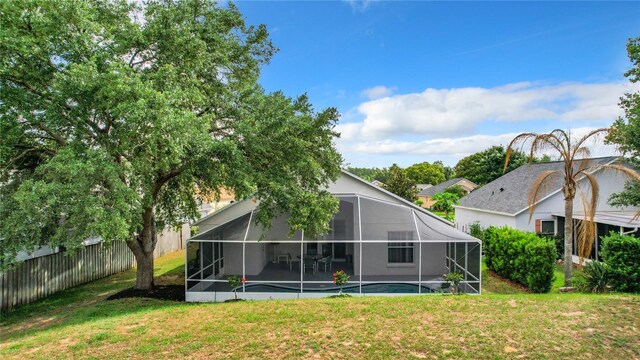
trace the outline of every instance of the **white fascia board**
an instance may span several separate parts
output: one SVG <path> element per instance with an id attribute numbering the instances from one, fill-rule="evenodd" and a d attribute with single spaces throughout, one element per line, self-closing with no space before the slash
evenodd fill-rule
<path id="1" fill-rule="evenodd" d="M 514 217 L 518 214 L 513 214 L 502 212 L 488 210 L 476 208 L 466 207 L 459 205 L 455 205 L 452 207 L 456 208 L 468 210 L 481 212 L 494 214 L 506 216 Z"/>

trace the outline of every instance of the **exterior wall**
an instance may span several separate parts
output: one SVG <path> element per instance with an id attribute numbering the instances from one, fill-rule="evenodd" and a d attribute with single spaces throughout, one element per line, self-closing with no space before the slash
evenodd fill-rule
<path id="1" fill-rule="evenodd" d="M 467 180 L 462 180 L 457 183 L 454 185 L 459 185 L 463 187 L 466 191 L 467 189 L 467 193 L 471 191 L 477 187 L 478 186 L 474 184 Z"/>
<path id="2" fill-rule="evenodd" d="M 491 226 L 505 226 L 516 227 L 516 217 L 474 210 L 467 209 L 456 207 L 455 210 L 456 228 L 466 232 L 471 224 L 477 222 L 484 228 Z"/>
<path id="3" fill-rule="evenodd" d="M 398 204 L 405 204 L 395 197 L 384 192 L 374 186 L 364 183 L 348 175 L 342 174 L 334 184 L 331 184 L 327 190 L 328 191 L 334 194 L 359 194 Z"/>
<path id="4" fill-rule="evenodd" d="M 388 264 L 388 243 L 362 243 L 363 254 L 362 275 L 387 275 L 391 276 L 398 275 L 415 275 L 417 281 L 420 249 L 418 241 L 414 242 L 414 250 L 413 263 L 401 264 Z M 422 243 L 422 275 L 439 275 L 443 274 L 447 271 L 445 258 L 446 252 L 446 248 L 444 243 Z M 359 243 L 354 243 L 354 275 L 360 276 L 360 247 Z"/>
<path id="5" fill-rule="evenodd" d="M 199 228 L 200 233 L 222 224 L 226 223 L 250 212 L 257 207 L 256 205 L 250 198 L 242 201 L 228 205 L 225 211 L 217 213 L 199 220 L 195 223 Z"/>
<path id="6" fill-rule="evenodd" d="M 530 223 L 529 220 L 529 211 L 527 210 L 520 213 L 516 216 L 516 228 L 526 231 L 535 231 L 535 220 L 555 220 L 554 214 L 564 214 L 564 197 L 562 192 L 558 192 L 539 203 L 535 210 Z M 599 186 L 599 194 L 597 209 L 598 213 L 629 211 L 637 211 L 637 208 L 630 207 L 622 209 L 610 206 L 607 202 L 610 196 L 614 193 L 622 191 L 627 178 L 621 174 L 616 173 L 608 170 L 603 170 L 594 174 Z M 578 193 L 574 201 L 574 213 L 581 213 L 583 208 L 581 197 Z M 580 186 L 590 193 L 590 188 L 586 181 L 581 181 Z"/>

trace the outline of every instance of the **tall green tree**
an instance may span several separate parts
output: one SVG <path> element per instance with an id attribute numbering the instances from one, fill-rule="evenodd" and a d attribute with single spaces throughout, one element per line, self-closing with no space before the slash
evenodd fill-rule
<path id="1" fill-rule="evenodd" d="M 435 185 L 440 183 L 446 180 L 444 172 L 444 168 L 436 164 L 431 164 L 428 162 L 421 162 L 423 163 L 414 164 L 405 169 L 407 176 L 417 184 L 430 184 Z"/>
<path id="2" fill-rule="evenodd" d="M 418 189 L 415 182 L 408 177 L 405 171 L 396 164 L 394 164 L 390 167 L 391 175 L 387 181 L 383 186 L 383 188 L 409 201 L 413 202 L 417 199 Z"/>
<path id="3" fill-rule="evenodd" d="M 640 92 L 628 93 L 620 99 L 620 105 L 624 112 L 624 116 L 618 118 L 612 126 L 607 142 L 617 144 L 624 153 L 629 156 L 631 162 L 640 168 Z M 640 207 L 640 181 L 628 181 L 623 191 L 612 195 L 609 200 L 609 203 L 614 206 L 631 206 Z M 640 37 L 629 39 L 627 46 L 628 55 L 633 67 L 624 74 L 632 83 L 636 83 L 640 81 Z"/>
<path id="4" fill-rule="evenodd" d="M 443 172 L 445 176 L 445 180 L 448 180 L 454 177 L 455 176 L 455 172 L 452 166 L 445 166 L 443 162 L 439 160 L 437 162 L 436 160 L 433 164 L 441 166 L 443 170 Z"/>
<path id="5" fill-rule="evenodd" d="M 523 152 L 512 150 L 510 160 L 505 172 L 504 167 L 506 156 L 506 149 L 502 146 L 493 146 L 485 150 L 468 156 L 460 160 L 454 167 L 456 177 L 463 177 L 479 185 L 484 185 L 496 179 L 506 173 L 528 162 L 528 158 Z"/>
<path id="6" fill-rule="evenodd" d="M 10 0 L 0 2 L 0 240 L 0 262 L 5 267 L 14 261 L 17 251 L 34 249 L 43 243 L 77 250 L 87 238 L 99 236 L 106 242 L 125 241 L 137 259 L 136 289 L 153 288 L 153 256 L 157 230 L 197 216 L 197 197 L 217 195 L 222 187 L 233 191 L 239 199 L 254 196 L 258 201 L 257 221 L 267 225 L 278 213 L 290 212 L 290 226 L 312 234 L 324 232 L 338 205 L 336 199 L 323 189 L 339 176 L 341 157 L 331 143 L 338 134 L 333 130 L 339 114 L 333 107 L 316 113 L 305 96 L 291 99 L 278 92 L 266 95 L 257 82 L 261 69 L 276 51 L 264 26 L 247 26 L 237 8 L 231 4 L 221 7 L 208 0 L 146 1 L 143 7 L 132 1 Z"/>
<path id="7" fill-rule="evenodd" d="M 391 172 L 389 168 L 376 168 L 352 167 L 348 167 L 347 171 L 366 180 L 370 182 L 377 180 L 382 182 L 386 182 L 391 175 Z"/>

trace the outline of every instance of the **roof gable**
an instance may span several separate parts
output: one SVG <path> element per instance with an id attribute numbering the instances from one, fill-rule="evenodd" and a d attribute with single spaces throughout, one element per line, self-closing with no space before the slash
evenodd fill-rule
<path id="1" fill-rule="evenodd" d="M 418 196 L 423 196 L 430 197 L 438 193 L 444 192 L 446 189 L 459 183 L 465 181 L 475 185 L 473 182 L 465 178 L 460 177 L 456 178 L 450 179 L 439 184 L 425 189 L 419 192 Z"/>
<path id="2" fill-rule="evenodd" d="M 563 171 L 564 162 L 560 161 L 551 162 L 526 164 L 475 190 L 460 200 L 459 206 L 465 208 L 469 208 L 492 212 L 496 212 L 515 215 L 527 209 L 528 207 L 528 197 L 529 191 L 537 177 L 544 171 Z M 556 175 L 553 180 L 552 185 L 547 188 L 540 198 L 544 201 L 549 196 L 561 190 L 563 180 L 561 175 Z M 598 158 L 590 159 L 593 165 L 600 165 L 612 163 L 620 158 L 618 157 L 604 157 Z"/>

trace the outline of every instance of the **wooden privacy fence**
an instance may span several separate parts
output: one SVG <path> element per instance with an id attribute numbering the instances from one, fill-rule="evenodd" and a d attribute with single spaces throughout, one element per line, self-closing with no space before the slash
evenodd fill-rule
<path id="1" fill-rule="evenodd" d="M 117 241 L 108 246 L 102 243 L 88 246 L 74 254 L 57 253 L 30 259 L 23 262 L 14 269 L 0 274 L 0 309 L 4 311 L 17 306 L 26 304 L 53 294 L 53 293 L 130 269 L 135 263 L 133 254 L 128 248 L 125 242 Z"/>
<path id="2" fill-rule="evenodd" d="M 57 253 L 25 260 L 14 269 L 0 274 L 0 310 L 4 311 L 48 296 L 56 292 L 112 275 L 132 268 L 136 263 L 133 255 L 124 241 L 115 241 L 109 245 L 102 243 L 87 246 L 74 254 Z M 180 231 L 166 230 L 159 234 L 154 257 L 159 257 L 167 253 L 181 250 L 189 237 L 189 225 L 185 224 Z"/>

